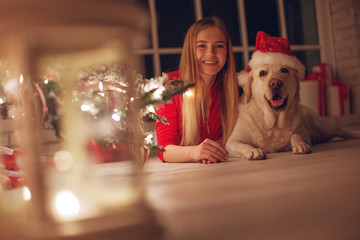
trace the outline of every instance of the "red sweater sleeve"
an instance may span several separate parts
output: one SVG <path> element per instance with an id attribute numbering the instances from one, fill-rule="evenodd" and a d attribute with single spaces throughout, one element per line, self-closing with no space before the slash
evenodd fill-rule
<path id="1" fill-rule="evenodd" d="M 161 122 L 156 122 L 156 130 L 157 144 L 164 148 L 168 145 L 179 145 L 181 141 L 182 128 L 181 119 L 182 95 L 177 95 L 172 98 L 171 102 L 163 104 L 157 107 L 157 114 L 166 118 L 169 124 L 165 124 Z M 179 79 L 179 72 L 172 72 L 168 74 L 170 80 Z M 158 150 L 158 156 L 163 162 L 163 152 Z"/>

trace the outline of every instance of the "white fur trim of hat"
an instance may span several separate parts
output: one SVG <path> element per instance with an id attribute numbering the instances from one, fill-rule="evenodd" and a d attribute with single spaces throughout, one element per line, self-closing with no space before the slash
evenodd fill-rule
<path id="1" fill-rule="evenodd" d="M 244 87 L 248 80 L 248 77 L 249 73 L 244 70 L 243 70 L 238 73 L 237 74 L 237 80 L 238 84 L 240 87 Z"/>
<path id="2" fill-rule="evenodd" d="M 288 55 L 284 53 L 276 52 L 269 52 L 255 51 L 252 55 L 250 62 L 249 60 L 249 65 L 251 69 L 255 69 L 262 66 L 270 64 L 275 64 L 284 65 L 294 69 L 298 71 L 297 72 L 299 80 L 303 80 L 305 76 L 305 68 L 303 64 L 294 56 Z M 239 81 L 239 76 L 238 78 L 238 83 Z"/>

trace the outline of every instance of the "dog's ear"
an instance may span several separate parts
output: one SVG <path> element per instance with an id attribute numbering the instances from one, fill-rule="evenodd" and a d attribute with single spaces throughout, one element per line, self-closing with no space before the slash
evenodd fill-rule
<path id="1" fill-rule="evenodd" d="M 252 90 L 251 86 L 253 81 L 253 71 L 250 71 L 248 74 L 248 80 L 245 85 L 243 89 L 244 89 L 245 103 L 248 103 L 250 100 L 252 94 Z"/>
<path id="2" fill-rule="evenodd" d="M 303 80 L 304 80 L 305 76 L 305 69 L 304 65 L 301 64 L 301 66 L 299 66 L 299 69 L 294 69 L 295 73 L 295 77 L 297 82 L 297 87 L 295 96 L 295 100 L 300 102 L 300 81 Z"/>

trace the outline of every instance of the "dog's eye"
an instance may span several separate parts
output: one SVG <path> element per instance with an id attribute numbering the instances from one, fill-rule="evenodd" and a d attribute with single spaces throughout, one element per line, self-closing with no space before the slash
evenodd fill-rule
<path id="1" fill-rule="evenodd" d="M 264 76 L 268 73 L 266 71 L 262 70 L 261 72 L 260 70 L 259 76 Z"/>
<path id="2" fill-rule="evenodd" d="M 286 68 L 281 68 L 281 72 L 284 73 L 289 73 L 289 70 Z"/>

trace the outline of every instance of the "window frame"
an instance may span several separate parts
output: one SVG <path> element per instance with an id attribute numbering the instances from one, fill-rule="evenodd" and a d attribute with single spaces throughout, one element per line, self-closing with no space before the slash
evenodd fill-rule
<path id="1" fill-rule="evenodd" d="M 308 44 L 300 45 L 291 45 L 292 51 L 297 51 L 316 50 L 320 52 L 320 61 L 328 63 L 332 65 L 332 69 L 336 69 L 335 55 L 333 45 L 333 41 L 331 19 L 329 5 L 329 0 L 315 0 L 315 11 L 317 22 L 317 29 L 319 41 L 318 44 L 306 45 Z M 159 40 L 157 28 L 157 16 L 155 0 L 148 0 L 148 4 L 150 13 L 152 46 L 150 48 L 137 50 L 139 55 L 153 55 L 153 71 L 155 76 L 160 76 L 162 73 L 160 55 L 169 54 L 181 54 L 182 47 L 166 48 L 159 48 Z M 243 63 L 248 63 L 251 57 L 250 52 L 255 51 L 255 45 L 248 45 L 247 25 L 246 20 L 244 0 L 237 0 L 238 14 L 241 39 L 242 45 L 240 46 L 233 46 L 234 53 L 242 53 Z M 282 38 L 287 38 L 286 19 L 284 5 L 284 0 L 277 0 L 281 35 Z M 202 4 L 201 0 L 194 0 L 195 18 L 197 20 L 203 18 L 202 9 Z M 246 69 L 246 64 L 242 67 Z"/>

